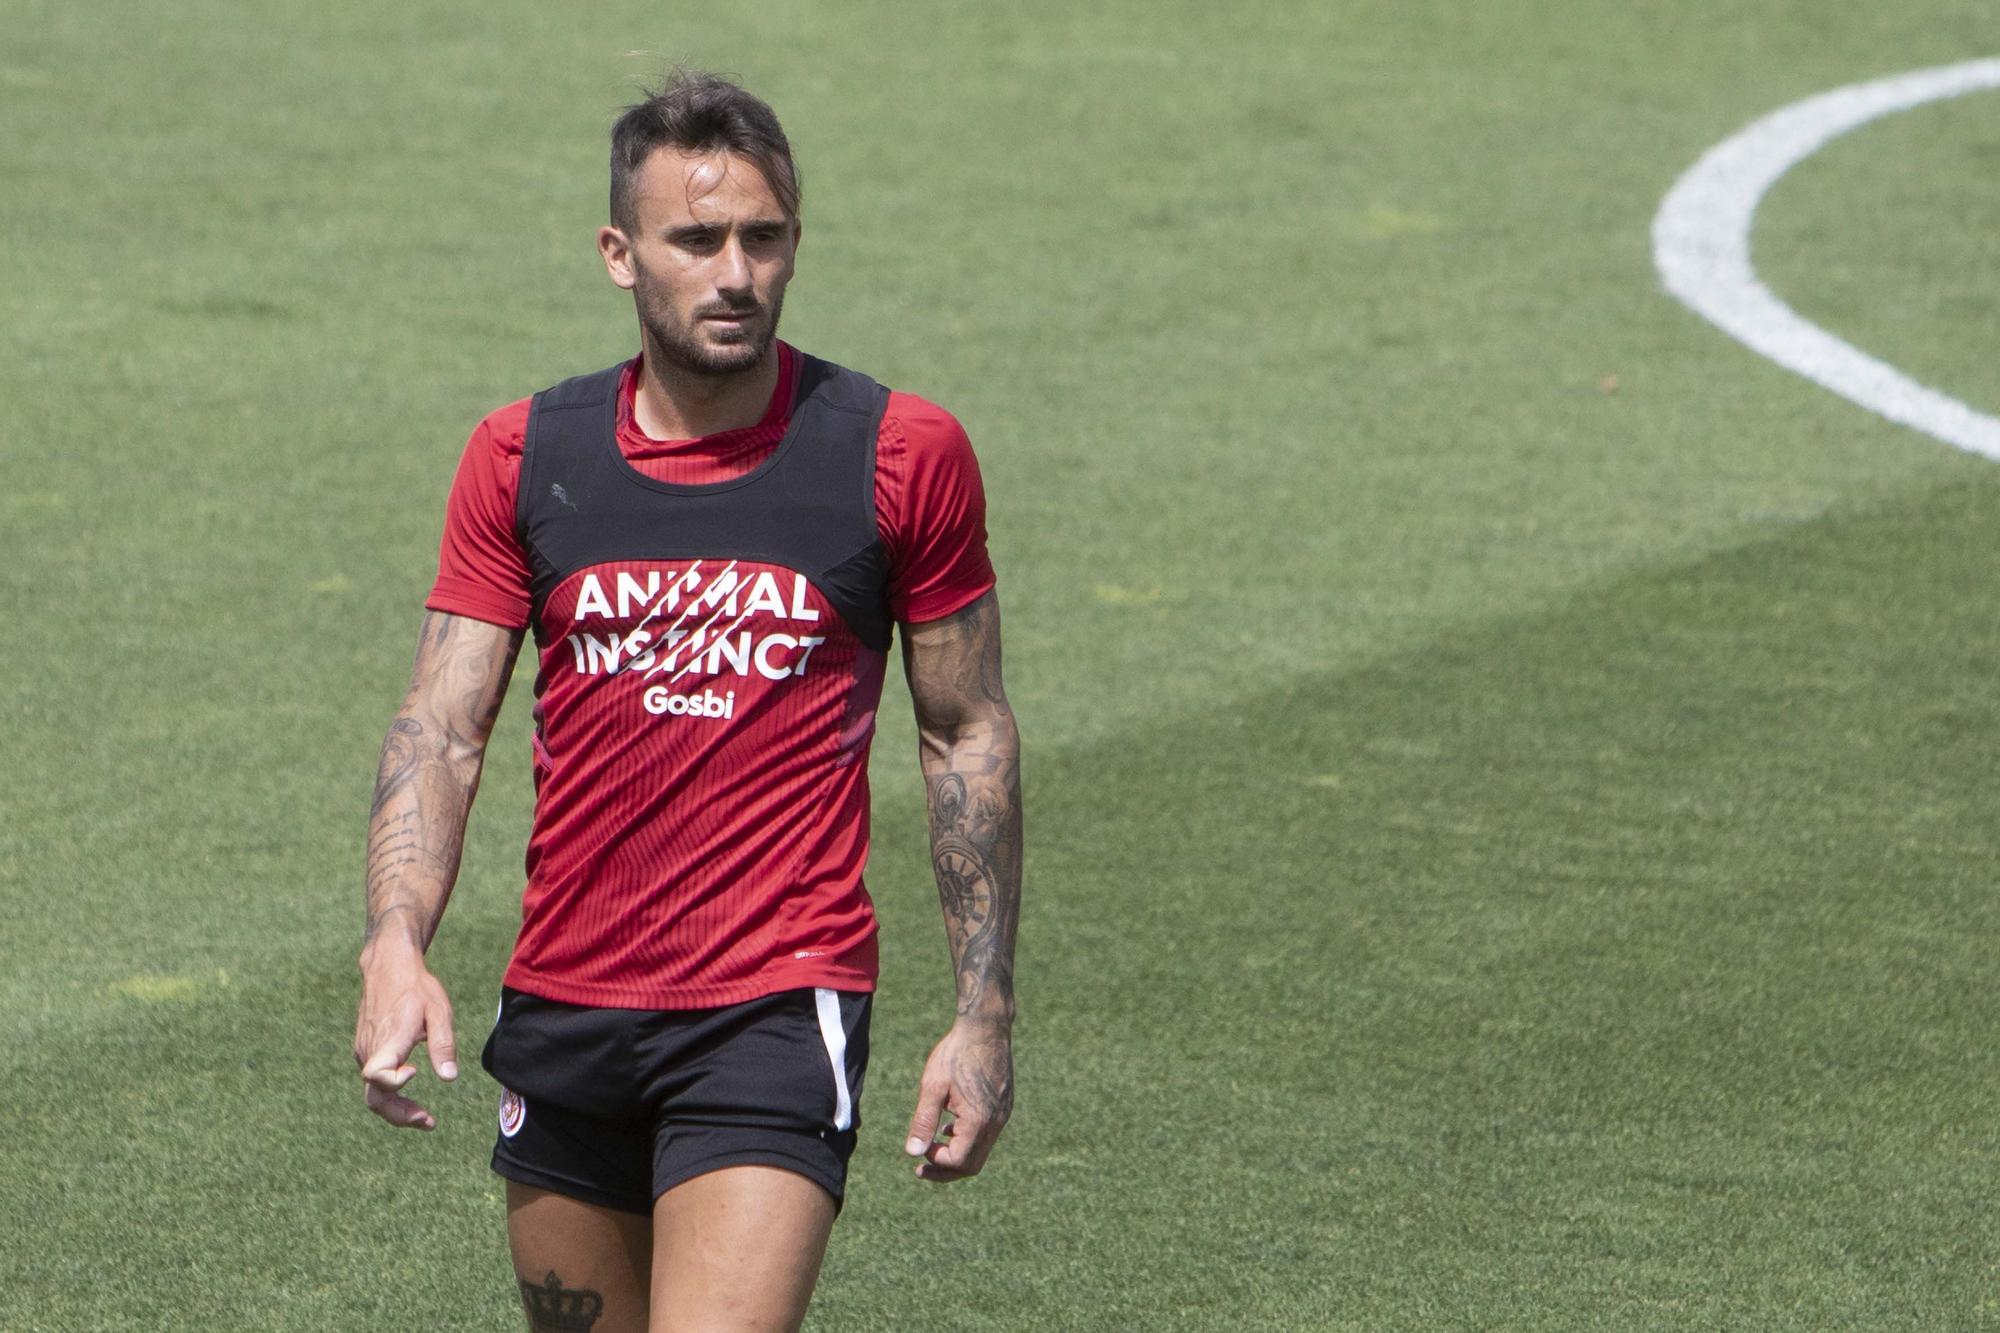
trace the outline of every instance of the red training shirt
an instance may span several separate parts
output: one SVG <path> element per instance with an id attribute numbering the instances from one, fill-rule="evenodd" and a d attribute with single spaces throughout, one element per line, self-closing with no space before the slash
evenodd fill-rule
<path id="1" fill-rule="evenodd" d="M 574 572 L 549 594 L 535 628 L 542 663 L 536 684 L 536 802 L 521 926 L 506 984 L 564 1002 L 634 1008 L 711 1008 L 798 986 L 872 989 L 876 970 L 874 915 L 861 876 L 867 853 L 866 757 L 885 660 L 857 641 L 819 591 L 789 571 L 747 563 L 616 561 Z M 985 542 L 983 491 L 970 443 L 953 416 L 918 396 L 892 392 L 877 434 L 875 519 L 889 562 L 890 613 L 908 624 L 960 611 L 995 584 Z M 532 604 L 528 563 L 516 533 L 516 494 L 530 399 L 494 411 L 472 431 L 449 495 L 437 578 L 426 607 L 517 629 L 528 628 Z M 782 651 L 733 676 L 724 648 L 688 658 L 672 679 L 696 670 L 715 699 L 731 694 L 729 719 L 647 718 L 636 689 L 614 689 L 574 628 L 603 612 L 603 644 L 657 621 L 665 605 L 637 593 L 661 588 L 670 599 L 756 614 L 825 642 L 790 655 L 790 680 Z M 645 477 L 682 486 L 731 481 L 764 463 L 786 434 L 798 375 L 797 353 L 781 342 L 779 384 L 758 424 L 689 441 L 651 440 L 631 413 L 639 361 L 628 364 L 620 383 L 617 446 Z M 839 732 L 837 746 L 810 740 Z"/>

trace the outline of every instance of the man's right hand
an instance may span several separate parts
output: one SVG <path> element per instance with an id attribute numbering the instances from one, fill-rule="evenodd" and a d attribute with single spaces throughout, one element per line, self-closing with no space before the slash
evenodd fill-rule
<path id="1" fill-rule="evenodd" d="M 409 1057 L 417 1044 L 424 1041 L 436 1077 L 448 1082 L 457 1078 L 452 1009 L 443 987 L 425 965 L 421 953 L 408 943 L 376 952 L 377 941 L 370 944 L 361 959 L 363 983 L 353 1052 L 363 1081 L 365 1106 L 393 1126 L 429 1130 L 436 1128 L 435 1116 L 401 1091 L 419 1072 Z"/>
<path id="2" fill-rule="evenodd" d="M 418 1073 L 409 1056 L 419 1042 L 427 1042 L 432 1068 L 446 1082 L 457 1078 L 451 1005 L 423 958 L 457 876 L 467 817 L 478 783 L 486 745 L 523 638 L 522 631 L 439 612 L 425 613 L 409 691 L 384 740 L 368 825 L 367 920 L 360 960 L 362 989 L 354 1046 L 368 1108 L 394 1126 L 430 1130 L 437 1123 L 429 1111 L 400 1092 Z"/>

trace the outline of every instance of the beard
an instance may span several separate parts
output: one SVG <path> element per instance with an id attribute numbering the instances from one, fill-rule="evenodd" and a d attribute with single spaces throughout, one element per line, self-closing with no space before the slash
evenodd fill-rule
<path id="1" fill-rule="evenodd" d="M 731 341 L 716 343 L 701 336 L 701 316 L 726 313 L 724 307 L 703 307 L 684 320 L 675 313 L 664 294 L 642 286 L 638 293 L 638 314 L 651 348 L 665 364 L 684 374 L 706 377 L 722 377 L 748 372 L 763 362 L 775 339 L 784 301 L 782 288 L 775 292 L 770 302 Z"/>

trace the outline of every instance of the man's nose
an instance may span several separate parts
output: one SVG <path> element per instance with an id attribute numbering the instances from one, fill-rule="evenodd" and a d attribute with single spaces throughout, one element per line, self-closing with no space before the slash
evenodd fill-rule
<path id="1" fill-rule="evenodd" d="M 739 240 L 732 235 L 725 243 L 719 256 L 720 261 L 715 279 L 718 291 L 736 293 L 751 291 L 753 284 L 751 268 L 748 256 Z"/>

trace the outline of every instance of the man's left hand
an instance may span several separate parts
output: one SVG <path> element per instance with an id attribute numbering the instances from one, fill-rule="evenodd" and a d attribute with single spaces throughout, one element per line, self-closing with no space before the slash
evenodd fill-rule
<path id="1" fill-rule="evenodd" d="M 905 1153 L 921 1159 L 915 1173 L 922 1179 L 942 1183 L 977 1175 L 1012 1112 L 1013 1078 L 1010 1025 L 962 1016 L 930 1054 L 921 1080 L 919 1096 Z M 940 1129 L 940 1122 L 947 1113 L 952 1119 Z"/>

